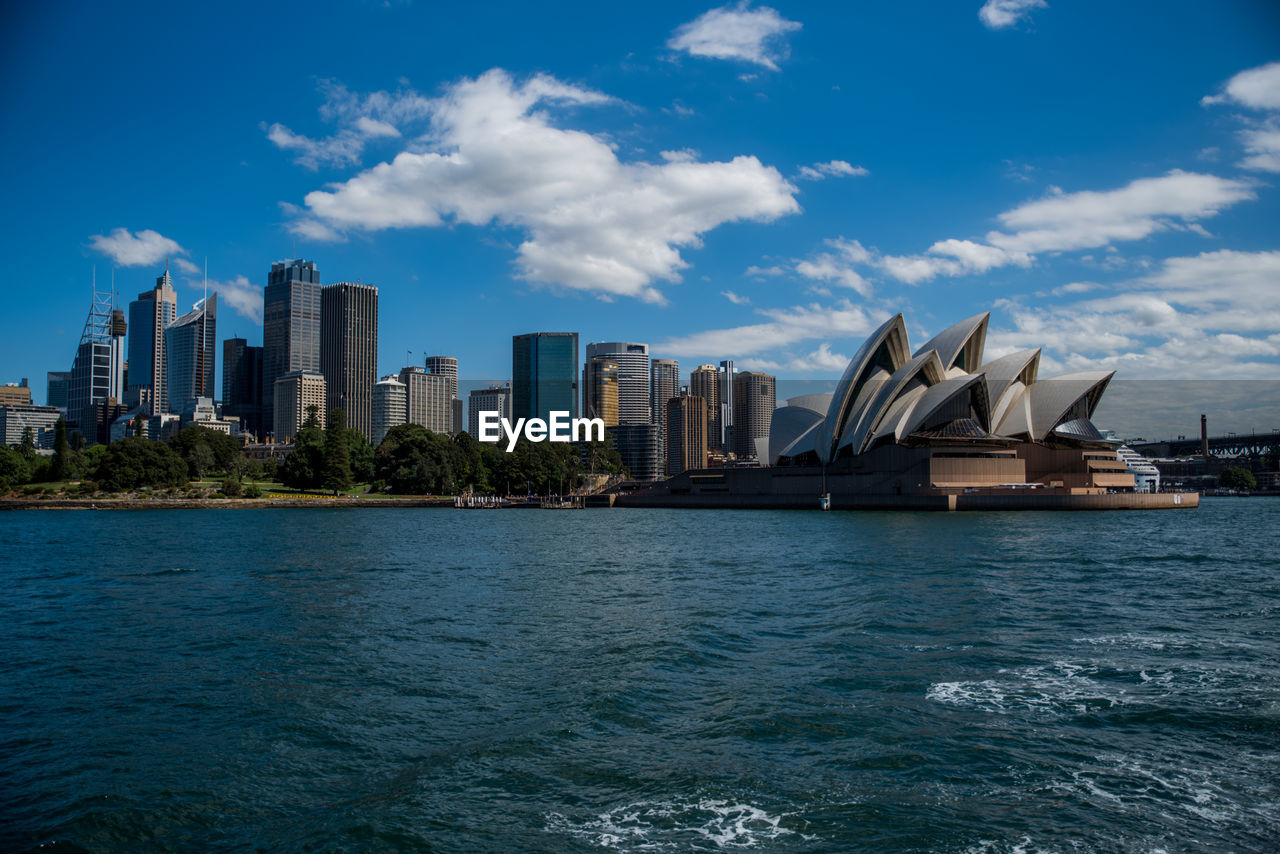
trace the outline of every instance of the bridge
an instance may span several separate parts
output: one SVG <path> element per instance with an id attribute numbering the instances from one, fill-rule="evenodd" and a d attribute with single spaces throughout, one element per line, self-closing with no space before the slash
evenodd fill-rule
<path id="1" fill-rule="evenodd" d="M 1264 433 L 1229 433 L 1225 436 L 1209 437 L 1207 441 L 1210 454 L 1214 456 L 1247 457 L 1280 457 L 1280 431 L 1272 431 Z M 1130 446 L 1145 457 L 1171 457 L 1196 455 L 1201 453 L 1201 440 L 1198 436 L 1173 440 L 1139 443 Z"/>

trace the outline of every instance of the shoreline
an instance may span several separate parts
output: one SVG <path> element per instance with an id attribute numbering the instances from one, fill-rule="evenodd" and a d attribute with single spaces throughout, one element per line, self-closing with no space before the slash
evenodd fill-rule
<path id="1" fill-rule="evenodd" d="M 427 498 L 415 497 L 393 498 L 362 498 L 343 496 L 307 496 L 294 498 L 206 498 L 150 499 L 113 498 L 95 499 L 72 498 L 60 499 L 0 499 L 0 511 L 35 510 L 108 510 L 115 511 L 157 509 L 170 510 L 193 509 L 233 509 L 318 507 L 323 508 L 430 507 L 453 507 L 453 498 Z"/>

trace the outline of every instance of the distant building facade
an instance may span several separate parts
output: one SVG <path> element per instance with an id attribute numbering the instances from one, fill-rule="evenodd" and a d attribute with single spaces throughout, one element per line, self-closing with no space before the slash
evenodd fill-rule
<path id="1" fill-rule="evenodd" d="M 150 416 L 168 411 L 165 330 L 177 319 L 177 297 L 166 265 L 165 273 L 157 278 L 155 288 L 139 294 L 128 306 L 128 349 L 129 377 L 125 396 L 131 406 L 145 408 Z"/>
<path id="2" fill-rule="evenodd" d="M 470 393 L 467 406 L 468 410 L 468 431 L 472 437 L 479 437 L 479 412 L 498 412 L 500 418 L 504 417 L 510 419 L 511 413 L 510 409 L 511 391 L 509 386 L 492 385 L 484 389 L 473 389 Z"/>
<path id="3" fill-rule="evenodd" d="M 378 446 L 393 427 L 406 423 L 407 417 L 407 405 L 406 386 L 394 375 L 386 375 L 375 384 L 373 396 L 373 432 L 371 440 L 374 447 Z"/>
<path id="4" fill-rule="evenodd" d="M 0 386 L 0 406 L 21 405 L 28 405 L 32 404 L 31 392 L 27 380 L 23 379 L 18 383 L 8 383 Z"/>
<path id="5" fill-rule="evenodd" d="M 0 435 L 5 445 L 20 445 L 26 428 L 31 428 L 36 448 L 52 448 L 56 422 L 64 415 L 58 407 L 27 404 L 8 404 L 0 407 Z"/>
<path id="6" fill-rule="evenodd" d="M 424 367 L 409 366 L 400 370 L 399 379 L 406 389 L 406 399 L 407 423 L 417 424 L 437 433 L 448 434 L 452 431 L 453 411 L 449 380 L 447 376 L 428 373 Z"/>
<path id="7" fill-rule="evenodd" d="M 586 360 L 603 357 L 614 360 L 618 366 L 618 424 L 646 424 L 654 422 L 650 397 L 650 365 L 648 344 L 633 342 L 594 342 L 587 345 Z"/>
<path id="8" fill-rule="evenodd" d="M 692 371 L 690 377 L 689 394 L 701 398 L 706 402 L 707 424 L 707 440 L 709 449 L 719 451 L 723 449 L 722 417 L 722 387 L 721 374 L 714 365 L 704 364 Z"/>
<path id="9" fill-rule="evenodd" d="M 264 395 L 262 419 L 265 431 L 275 430 L 273 411 L 274 401 L 272 390 L 276 379 L 292 371 L 320 371 L 320 345 L 321 279 L 315 263 L 304 258 L 272 263 L 264 293 L 263 345 L 263 383 Z"/>
<path id="10" fill-rule="evenodd" d="M 549 418 L 552 411 L 568 411 L 571 418 L 578 415 L 578 333 L 547 333 L 543 332 L 513 336 L 512 359 L 512 394 L 511 409 L 513 418 Z"/>
<path id="11" fill-rule="evenodd" d="M 172 323 L 165 331 L 166 362 L 165 373 L 167 382 L 168 406 L 171 411 L 181 414 L 193 399 L 199 397 L 214 397 L 214 385 L 216 342 L 217 294 L 213 293 L 197 304 L 195 308 Z"/>
<path id="12" fill-rule="evenodd" d="M 666 405 L 666 423 L 667 445 L 666 476 L 673 476 L 687 470 L 705 468 L 707 461 L 707 406 L 705 400 L 695 395 L 671 398 Z"/>
<path id="13" fill-rule="evenodd" d="M 47 372 L 46 405 L 58 408 L 66 416 L 68 407 L 68 396 L 71 372 L 67 371 L 53 371 Z"/>
<path id="14" fill-rule="evenodd" d="M 448 381 L 451 418 L 448 432 L 452 434 L 462 429 L 461 407 L 453 402 L 458 400 L 458 361 L 456 357 L 436 355 L 424 357 L 424 367 L 430 374 L 444 377 Z"/>
<path id="15" fill-rule="evenodd" d="M 295 371 L 278 378 L 273 385 L 273 397 L 275 417 L 277 425 L 276 442 L 292 442 L 309 417 L 311 407 L 315 406 L 319 424 L 322 428 L 327 422 L 327 393 L 325 377 L 318 372 L 304 371 Z"/>
<path id="16" fill-rule="evenodd" d="M 734 436 L 734 450 L 739 459 L 767 459 L 767 453 L 762 457 L 758 454 L 756 440 L 761 439 L 767 440 L 770 434 L 770 425 L 776 401 L 776 380 L 773 376 L 762 373 L 744 371 L 736 375 L 733 382 Z"/>
<path id="17" fill-rule="evenodd" d="M 223 344 L 223 376 L 222 395 L 223 415 L 239 417 L 243 429 L 260 439 L 263 435 L 263 367 L 264 347 L 249 346 L 245 338 L 227 338 Z"/>
<path id="18" fill-rule="evenodd" d="M 622 424 L 608 429 L 608 433 L 613 439 L 614 445 L 633 480 L 647 482 L 661 479 L 661 466 L 658 456 L 658 429 L 655 424 Z"/>
<path id="19" fill-rule="evenodd" d="M 582 393 L 583 397 L 582 410 L 584 417 L 602 419 L 607 428 L 619 425 L 619 365 L 614 359 L 607 357 L 594 357 L 588 359 L 583 369 Z"/>
<path id="20" fill-rule="evenodd" d="M 377 376 L 378 314 L 378 289 L 371 285 L 343 282 L 325 286 L 321 292 L 321 326 L 320 359 L 321 372 L 326 378 L 328 411 L 343 409 L 347 427 L 358 431 L 368 439 L 372 438 L 372 395 Z"/>

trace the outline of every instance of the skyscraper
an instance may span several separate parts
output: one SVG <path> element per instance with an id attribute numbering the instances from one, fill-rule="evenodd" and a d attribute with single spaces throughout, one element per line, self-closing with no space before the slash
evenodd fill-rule
<path id="1" fill-rule="evenodd" d="M 619 422 L 618 364 L 614 359 L 606 357 L 597 357 L 587 360 L 583 370 L 583 381 L 582 410 L 584 417 L 602 419 L 606 427 L 616 426 Z"/>
<path id="2" fill-rule="evenodd" d="M 167 265 L 164 274 L 156 279 L 156 285 L 152 290 L 141 293 L 129 305 L 129 327 L 128 350 L 129 375 L 127 392 L 130 406 L 141 406 L 150 416 L 168 412 L 167 380 L 165 374 L 166 361 L 165 330 L 177 318 L 177 299 Z"/>
<path id="3" fill-rule="evenodd" d="M 406 388 L 406 419 L 408 423 L 417 424 L 437 433 L 448 434 L 452 431 L 453 408 L 448 377 L 427 372 L 425 368 L 417 366 L 407 366 L 400 371 L 399 380 Z"/>
<path id="4" fill-rule="evenodd" d="M 164 370 L 167 383 L 168 406 L 170 410 L 182 414 L 194 398 L 214 396 L 216 337 L 217 293 L 213 293 L 197 303 L 193 309 L 172 323 L 165 331 L 166 365 Z"/>
<path id="5" fill-rule="evenodd" d="M 321 321 L 320 366 L 326 380 L 328 411 L 341 409 L 345 411 L 347 428 L 359 431 L 369 440 L 372 436 L 372 395 L 377 376 L 378 290 L 375 286 L 345 282 L 325 286 L 321 293 Z"/>
<path id="6" fill-rule="evenodd" d="M 275 379 L 291 371 L 320 371 L 320 277 L 315 262 L 300 259 L 272 263 L 264 295 L 263 400 L 263 423 L 266 430 L 274 430 L 273 405 L 274 396 L 272 391 Z"/>
<path id="7" fill-rule="evenodd" d="M 239 417 L 243 428 L 259 438 L 263 437 L 262 422 L 263 398 L 263 347 L 248 346 L 246 339 L 236 338 L 225 339 L 223 350 L 223 375 L 222 398 L 224 415 Z"/>
<path id="8" fill-rule="evenodd" d="M 89 408 L 96 404 L 105 403 L 121 396 L 122 391 L 119 387 L 123 357 L 123 338 L 125 331 L 123 318 L 115 318 L 111 292 L 97 290 L 95 276 L 92 301 L 73 364 L 68 388 L 68 421 L 75 425 L 95 417 Z M 85 437 L 93 442 L 92 436 L 86 432 Z"/>
<path id="9" fill-rule="evenodd" d="M 679 366 L 677 360 L 656 358 L 651 360 L 650 395 L 650 405 L 651 421 L 658 426 L 660 459 L 665 459 L 667 445 L 666 436 L 666 402 L 680 393 Z"/>
<path id="10" fill-rule="evenodd" d="M 740 459 L 759 459 L 756 439 L 768 439 L 772 415 L 775 407 L 776 381 L 773 376 L 755 372 L 741 372 L 736 375 L 733 382 L 734 436 L 734 451 Z"/>
<path id="11" fill-rule="evenodd" d="M 687 470 L 705 468 L 707 459 L 707 421 L 705 400 L 697 395 L 670 398 L 666 406 L 666 416 L 668 443 L 666 465 L 666 475 L 673 476 Z"/>
<path id="12" fill-rule="evenodd" d="M 431 374 L 444 377 L 449 381 L 449 399 L 451 403 L 451 414 L 454 408 L 451 402 L 458 399 L 458 361 L 456 357 L 442 356 L 425 356 L 424 365 L 425 369 Z M 450 429 L 446 432 L 452 433 L 461 430 L 461 420 L 460 416 L 455 420 L 451 419 Z"/>
<path id="13" fill-rule="evenodd" d="M 578 333 L 530 333 L 513 337 L 512 404 L 512 418 L 548 418 L 551 411 L 568 411 L 571 418 L 578 415 L 577 391 L 578 387 Z"/>
<path id="14" fill-rule="evenodd" d="M 587 344 L 586 356 L 588 360 L 598 357 L 613 359 L 618 365 L 618 424 L 644 424 L 653 423 L 653 418 L 650 397 L 650 371 L 648 345 L 634 342 L 602 342 Z"/>
<path id="15" fill-rule="evenodd" d="M 658 455 L 658 430 L 655 424 L 621 424 L 608 430 L 617 451 L 633 480 L 646 482 L 660 479 L 663 467 Z"/>
<path id="16" fill-rule="evenodd" d="M 296 371 L 285 374 L 273 383 L 274 412 L 279 430 L 274 437 L 276 442 L 292 442 L 309 417 L 311 407 L 315 407 L 319 426 L 324 427 L 327 422 L 326 401 L 326 385 L 324 376 L 317 372 Z"/>
<path id="17" fill-rule="evenodd" d="M 49 371 L 47 376 L 46 405 L 60 409 L 66 418 L 68 407 L 68 396 L 71 372 L 67 371 Z"/>
<path id="18" fill-rule="evenodd" d="M 720 412 L 721 446 L 725 453 L 736 450 L 735 437 L 735 425 L 734 388 L 735 368 L 732 360 L 724 360 L 720 363 Z"/>
<path id="19" fill-rule="evenodd" d="M 703 364 L 690 374 L 689 394 L 700 397 L 706 401 L 707 429 L 707 441 L 709 450 L 723 450 L 722 419 L 722 396 L 721 375 L 713 364 Z"/>
<path id="20" fill-rule="evenodd" d="M 373 428 L 372 443 L 376 446 L 380 444 L 392 427 L 406 423 L 407 411 L 406 386 L 394 375 L 386 375 L 375 384 L 373 395 Z"/>
<path id="21" fill-rule="evenodd" d="M 468 431 L 472 437 L 479 438 L 479 412 L 496 412 L 500 418 L 505 417 L 509 419 L 511 414 L 510 408 L 511 392 L 510 386 L 492 385 L 485 389 L 473 389 L 470 393 L 468 403 Z"/>

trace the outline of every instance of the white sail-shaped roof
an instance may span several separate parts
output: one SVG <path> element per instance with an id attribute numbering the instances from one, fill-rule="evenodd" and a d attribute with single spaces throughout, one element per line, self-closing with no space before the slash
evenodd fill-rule
<path id="1" fill-rule="evenodd" d="M 994 432 L 1008 436 L 1024 436 L 1034 441 L 1042 441 L 1060 424 L 1066 421 L 1090 418 L 1115 371 L 1087 371 L 1037 381 L 1029 386 L 1023 394 L 1025 406 L 1011 406 Z"/>
<path id="2" fill-rule="evenodd" d="M 936 350 L 946 372 L 958 367 L 966 373 L 975 373 L 982 362 L 987 326 L 990 314 L 986 312 L 965 319 L 949 327 L 936 335 L 917 350 L 915 356 L 930 350 Z"/>
<path id="3" fill-rule="evenodd" d="M 928 388 L 914 408 L 911 417 L 904 428 L 903 435 L 909 435 L 918 431 L 932 429 L 961 418 L 973 418 L 984 432 L 990 432 L 989 402 L 986 387 L 981 374 L 969 374 L 962 376 L 950 378 Z"/>
<path id="4" fill-rule="evenodd" d="M 850 419 L 838 443 L 837 453 L 845 447 L 850 447 L 854 456 L 863 452 L 881 419 L 886 414 L 897 397 L 919 386 L 931 386 L 945 380 L 945 371 L 936 351 L 930 350 L 915 356 L 872 390 L 856 419 Z"/>
<path id="5" fill-rule="evenodd" d="M 890 375 L 909 360 L 908 339 L 903 316 L 897 313 L 869 336 L 850 362 L 838 383 L 822 426 L 816 431 L 814 449 L 822 460 L 829 462 L 835 459 L 837 441 L 846 431 L 857 400 L 869 379 L 881 370 Z"/>

